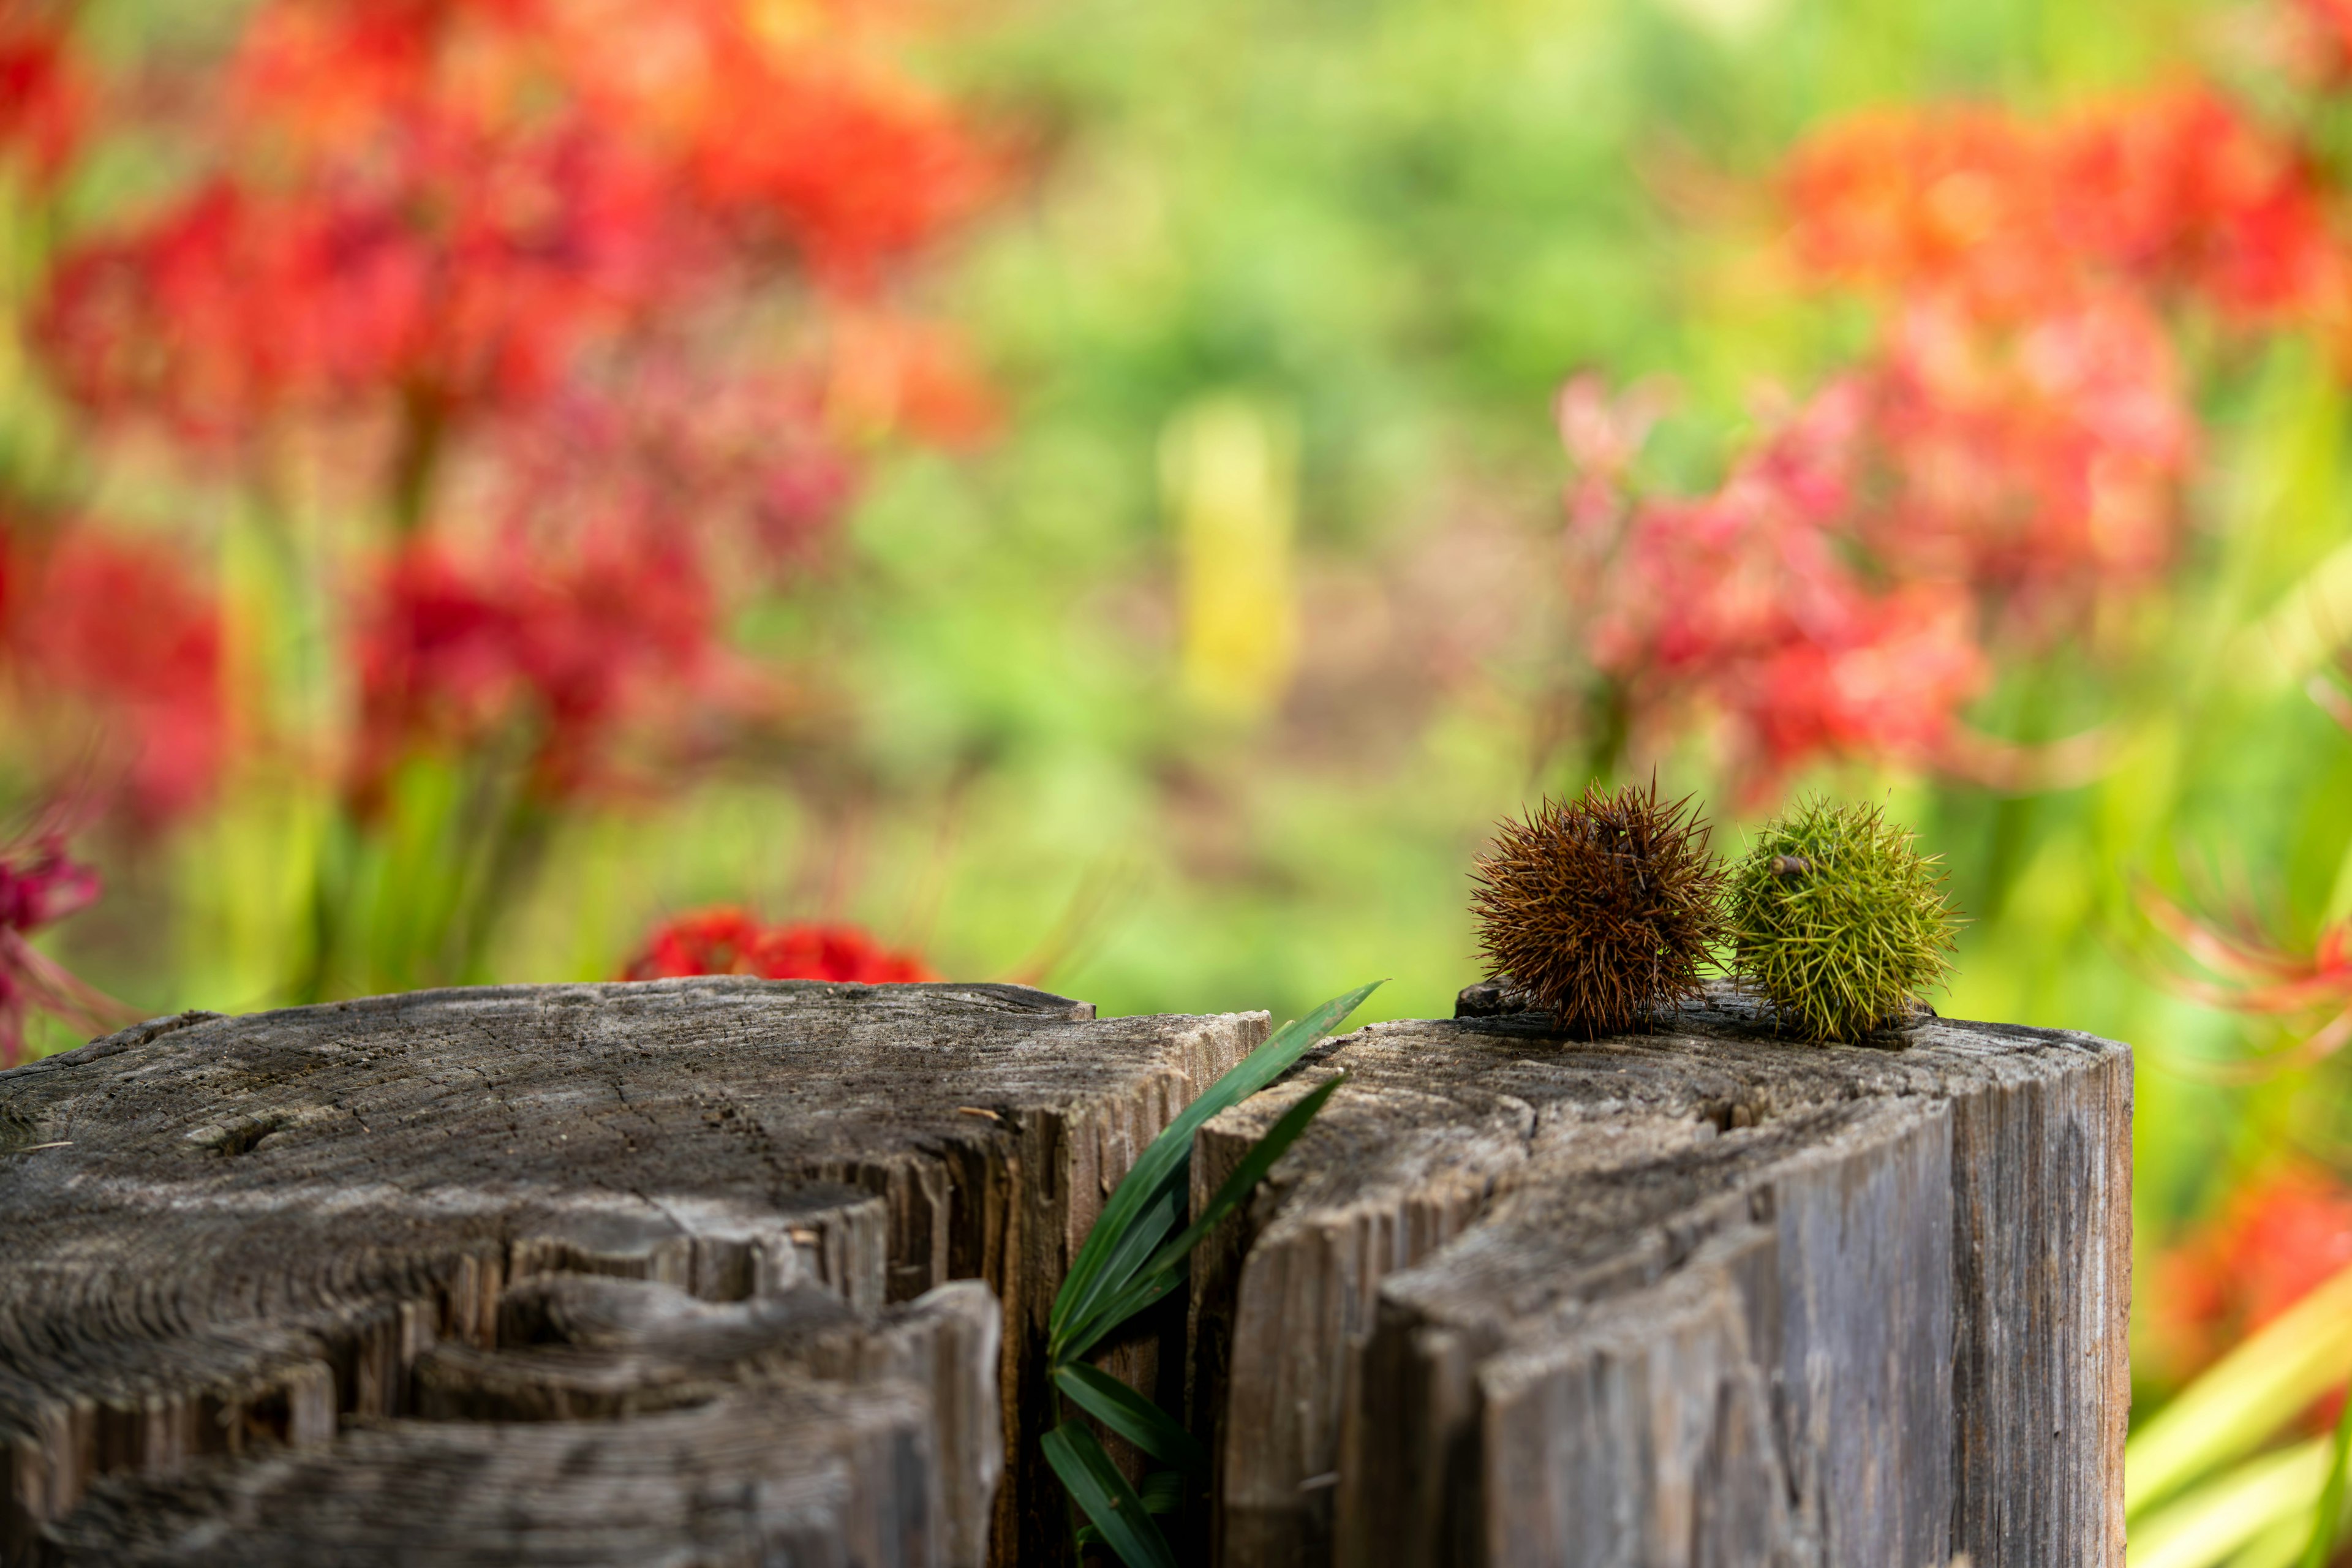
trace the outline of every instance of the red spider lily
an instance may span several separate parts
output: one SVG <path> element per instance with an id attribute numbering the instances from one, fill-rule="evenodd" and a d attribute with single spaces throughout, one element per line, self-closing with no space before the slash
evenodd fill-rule
<path id="1" fill-rule="evenodd" d="M 1573 390 L 1562 399 L 1562 432 L 1580 463 L 1569 505 L 1576 534 L 1624 541 L 1592 585 L 1587 651 L 1640 727 L 1709 706 L 1727 717 L 1750 792 L 1814 754 L 1875 753 L 2013 779 L 2078 771 L 2107 749 L 2068 742 L 2031 755 L 1968 732 L 1956 715 L 1987 679 L 1986 637 L 2034 646 L 2100 623 L 2103 606 L 2147 589 L 2174 560 L 2197 430 L 2157 301 L 2171 296 L 2202 298 L 2227 317 L 2253 323 L 2336 311 L 2344 276 L 2301 157 L 2200 90 L 2114 105 L 2047 126 L 1981 110 L 1868 117 L 1844 122 L 1798 153 L 1786 179 L 1798 256 L 1822 278 L 1884 291 L 1890 305 L 1880 344 L 1865 362 L 1744 458 L 1715 497 L 1628 507 L 1620 478 L 1642 421 L 1615 429 Z"/>
<path id="2" fill-rule="evenodd" d="M 2342 251 L 2329 227 L 2322 187 L 2304 151 L 2260 127 L 2210 90 L 2189 89 L 2114 105 L 2060 129 L 2061 200 L 2075 213 L 2076 244 L 2099 261 L 2148 282 L 2194 294 L 2239 322 L 2274 324 L 2341 312 L 2347 279 Z"/>
<path id="3" fill-rule="evenodd" d="M 63 848 L 68 826 L 64 814 L 52 809 L 26 831 L 0 845 L 0 1068 L 14 1065 L 23 1050 L 26 1023 L 31 1011 L 46 1012 L 80 1028 L 97 1031 L 128 1019 L 129 1010 L 80 980 L 28 943 L 29 935 L 90 905 L 100 893 L 96 870 L 69 858 Z"/>
<path id="4" fill-rule="evenodd" d="M 1785 175 L 1786 199 L 1796 224 L 1791 242 L 1800 259 L 1822 277 L 1870 287 L 1947 286 L 1963 288 L 1973 305 L 2020 314 L 2070 287 L 2066 249 L 2051 241 L 2057 221 L 2045 164 L 2021 127 L 1997 112 L 1960 110 L 1933 114 L 1896 111 L 1848 118 L 1797 150 Z"/>
<path id="5" fill-rule="evenodd" d="M 2308 954 L 2275 941 L 2254 917 L 2244 911 L 2219 925 L 2196 919 L 2158 891 L 2144 890 L 2141 902 L 2152 922 L 2213 978 L 2175 974 L 2171 982 L 2185 995 L 2210 1006 L 2244 1014 L 2327 1018 L 2290 1051 L 2263 1060 L 2252 1070 L 2268 1072 L 2316 1061 L 2336 1052 L 2352 1037 L 2352 921 L 2323 929 Z"/>
<path id="6" fill-rule="evenodd" d="M 11 148 L 22 148 L 34 180 L 42 184 L 52 183 L 70 162 L 80 142 L 88 109 L 88 89 L 68 47 L 66 16 L 57 8 L 26 4 L 25 0 L 8 0 L 0 8 L 0 154 Z"/>
<path id="7" fill-rule="evenodd" d="M 386 164 L 292 192 L 258 192 L 219 179 L 132 236 L 81 247 L 58 267 L 37 330 L 52 366 L 68 390 L 98 411 L 154 408 L 196 432 L 236 428 L 289 409 L 367 407 L 395 396 L 429 406 L 439 418 L 540 395 L 589 342 L 623 328 L 677 279 L 665 246 L 656 178 L 604 139 L 576 127 L 497 148 L 458 132 L 404 136 Z"/>
<path id="8" fill-rule="evenodd" d="M 126 772 L 131 804 L 142 819 L 154 824 L 181 814 L 205 798 L 219 771 L 225 748 L 225 721 L 220 698 L 220 626 L 217 606 L 152 545 L 138 549 L 85 525 L 68 529 L 43 552 L 0 536 L 0 669 L 25 700 L 42 708 L 68 700 L 99 718 L 100 751 Z"/>
<path id="9" fill-rule="evenodd" d="M 98 411 L 160 410 L 194 433 L 229 431 L 292 410 L 396 407 L 427 444 L 470 416 L 536 400 L 592 353 L 613 351 L 650 324 L 742 290 L 772 267 L 770 240 L 787 240 L 823 280 L 862 289 L 878 269 L 977 205 L 994 169 L 945 109 L 850 47 L 819 16 L 789 45 L 770 39 L 740 4 L 415 0 L 279 1 L 258 11 L 242 41 L 219 173 L 180 204 L 127 233 L 85 244 L 61 259 L 38 321 L 38 340 L 68 389 Z M 893 422 L 959 434 L 985 423 L 985 403 L 948 349 L 908 338 L 887 388 Z"/>
<path id="10" fill-rule="evenodd" d="M 1888 590 L 1872 587 L 1845 558 L 1841 539 L 1856 493 L 1865 388 L 1852 381 L 1833 385 L 1743 461 L 1716 494 L 1697 500 L 1654 500 L 1632 509 L 1606 539 L 1580 539 L 1587 552 L 1607 556 L 1585 640 L 1593 666 L 1621 686 L 1638 726 L 1674 721 L 1695 704 L 1714 709 L 1729 725 L 1733 764 L 1751 796 L 1764 795 L 1786 771 L 1818 754 L 1886 753 L 1922 758 L 1935 751 L 1984 679 L 1984 661 L 1968 632 L 1966 599 L 1948 589 L 1920 583 Z"/>
<path id="11" fill-rule="evenodd" d="M 629 981 L 725 973 L 772 979 L 806 979 L 873 984 L 929 981 L 940 978 L 915 954 L 888 952 L 866 932 L 855 926 L 802 923 L 766 927 L 740 907 L 718 906 L 677 916 L 656 928 L 624 975 Z"/>
<path id="12" fill-rule="evenodd" d="M 2085 288 L 2126 281 L 2183 289 L 2242 320 L 2277 320 L 2336 309 L 2345 286 L 2343 264 L 2326 226 L 2319 190 L 2299 151 L 2259 130 L 2215 95 L 2195 88 L 2114 103 L 2050 124 L 2031 124 L 1987 110 L 1912 112 L 1857 118 L 1816 139 L 1791 160 L 1787 187 L 1799 257 L 1822 276 L 1895 290 L 1927 289 L 1957 295 L 1971 311 L 2014 322 L 2073 306 Z"/>
<path id="13" fill-rule="evenodd" d="M 789 33 L 736 0 L 675 0 L 615 26 L 608 8 L 548 5 L 546 32 L 569 79 L 605 115 L 647 127 L 663 139 L 697 205 L 749 243 L 784 240 L 827 286 L 864 290 L 882 263 L 912 250 L 973 210 L 1001 181 L 1003 158 L 977 142 L 947 105 L 887 68 L 861 44 L 877 8 L 856 3 L 803 7 Z"/>
<path id="14" fill-rule="evenodd" d="M 394 766 L 415 750 L 462 749 L 520 728 L 531 738 L 530 784 L 545 799 L 570 795 L 608 773 L 616 740 L 634 722 L 691 710 L 725 671 L 713 633 L 711 593 L 693 562 L 680 550 L 644 540 L 606 542 L 581 550 L 568 564 L 551 568 L 512 540 L 484 560 L 471 563 L 430 542 L 416 542 L 388 563 L 377 582 L 359 645 L 362 728 L 350 790 L 363 813 L 373 810 Z"/>
<path id="15" fill-rule="evenodd" d="M 2300 1162 L 2283 1166 L 2234 1193 L 2219 1215 L 2156 1258 L 2151 1287 L 2145 1293 L 2150 1312 L 2142 1331 L 2153 1363 L 2170 1380 L 2186 1380 L 2249 1333 L 2280 1316 L 2352 1259 L 2352 1192 L 2327 1172 Z"/>

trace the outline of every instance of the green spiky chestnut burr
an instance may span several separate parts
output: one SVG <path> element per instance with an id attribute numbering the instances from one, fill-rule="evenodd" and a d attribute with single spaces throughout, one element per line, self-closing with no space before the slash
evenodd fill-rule
<path id="1" fill-rule="evenodd" d="M 1729 921 L 1735 974 L 1771 1001 L 1785 1029 L 1822 1041 L 1853 1040 L 1901 1016 L 1948 973 L 1959 920 L 1943 892 L 1939 858 L 1920 855 L 1911 831 L 1887 820 L 1881 806 L 1814 798 L 1798 802 L 1767 826 L 1731 876 Z"/>

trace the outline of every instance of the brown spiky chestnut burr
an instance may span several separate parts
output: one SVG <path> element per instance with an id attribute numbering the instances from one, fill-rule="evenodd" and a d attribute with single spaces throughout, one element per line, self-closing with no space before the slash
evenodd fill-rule
<path id="1" fill-rule="evenodd" d="M 1627 785 L 1610 795 L 1592 784 L 1573 802 L 1545 801 L 1524 823 L 1507 818 L 1472 871 L 1480 946 L 1490 977 L 1506 981 L 1565 1028 L 1604 1035 L 1633 1029 L 1700 993 L 1701 971 L 1724 936 L 1724 868 L 1710 847 L 1710 829 L 1688 798 L 1662 802 L 1654 779 L 1646 789 Z"/>

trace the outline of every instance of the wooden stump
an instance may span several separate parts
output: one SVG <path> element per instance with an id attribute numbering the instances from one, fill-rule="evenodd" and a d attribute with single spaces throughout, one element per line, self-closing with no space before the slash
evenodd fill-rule
<path id="1" fill-rule="evenodd" d="M 1050 1564 L 1069 1561 L 1062 1497 L 1036 1456 L 1055 1405 L 1040 1373 L 1049 1300 L 1108 1192 L 1181 1106 L 1265 1036 L 1265 1015 L 1096 1021 L 1088 1005 L 1009 986 L 862 987 L 721 980 L 436 992 L 238 1018 L 163 1019 L 0 1078 L 0 1436 L 6 1474 L 0 1558 L 81 1563 L 756 1563 Z M 1216 1499 L 1197 1536 L 1221 1564 L 1772 1564 L 1937 1568 L 1965 1549 L 1979 1568 L 2118 1563 L 2128 1249 L 2129 1053 L 2090 1037 L 1929 1020 L 1863 1048 L 1786 1043 L 1728 990 L 1650 1037 L 1567 1042 L 1539 1015 L 1380 1025 L 1326 1045 L 1270 1093 L 1209 1123 L 1195 1144 L 1196 1203 L 1286 1104 L 1339 1069 L 1350 1079 L 1255 1200 L 1196 1258 L 1186 1352 L 1181 1301 L 1103 1359 L 1163 1401 L 1183 1394 L 1217 1458 Z"/>
<path id="2" fill-rule="evenodd" d="M 7 1463 L 0 1555 L 92 1562 L 1050 1563 L 1066 1557 L 1062 1502 L 1028 1441 L 1053 1408 L 1040 1372 L 1045 1314 L 1066 1262 L 1129 1162 L 1192 1096 L 1265 1037 L 1265 1015 L 1095 1021 L 1091 1005 L 1005 985 L 870 987 L 715 980 L 436 992 L 232 1018 L 200 1014 L 155 1022 L 0 1077 L 0 1438 Z M 1139 1382 L 1156 1376 L 1148 1341 L 1113 1359 Z"/>
<path id="3" fill-rule="evenodd" d="M 1221 1564 L 1808 1564 L 1937 1568 L 1964 1550 L 1978 1568 L 2121 1564 L 2121 1451 L 2127 1409 L 2130 1064 L 2126 1047 L 2078 1034 L 1927 1020 L 1873 1048 L 1781 1043 L 1728 988 L 1656 1035 L 1581 1043 L 1553 1039 L 1541 1015 L 1374 1026 L 1334 1043 L 1275 1089 L 1202 1129 L 1192 1168 L 1197 1203 L 1287 1102 L 1336 1070 L 1350 1077 L 1240 1222 L 1203 1248 L 1193 1279 L 1192 1418 L 1217 1455 L 1213 1559 Z"/>

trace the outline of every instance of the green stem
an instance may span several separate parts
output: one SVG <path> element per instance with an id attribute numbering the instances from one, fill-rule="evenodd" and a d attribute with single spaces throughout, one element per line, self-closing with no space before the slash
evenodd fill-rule
<path id="1" fill-rule="evenodd" d="M 359 833 L 347 807 L 340 803 L 331 807 L 317 849 L 312 874 L 309 912 L 310 952 L 288 988 L 289 1005 L 303 1005 L 326 1000 L 335 979 L 347 925 L 347 909 Z"/>

